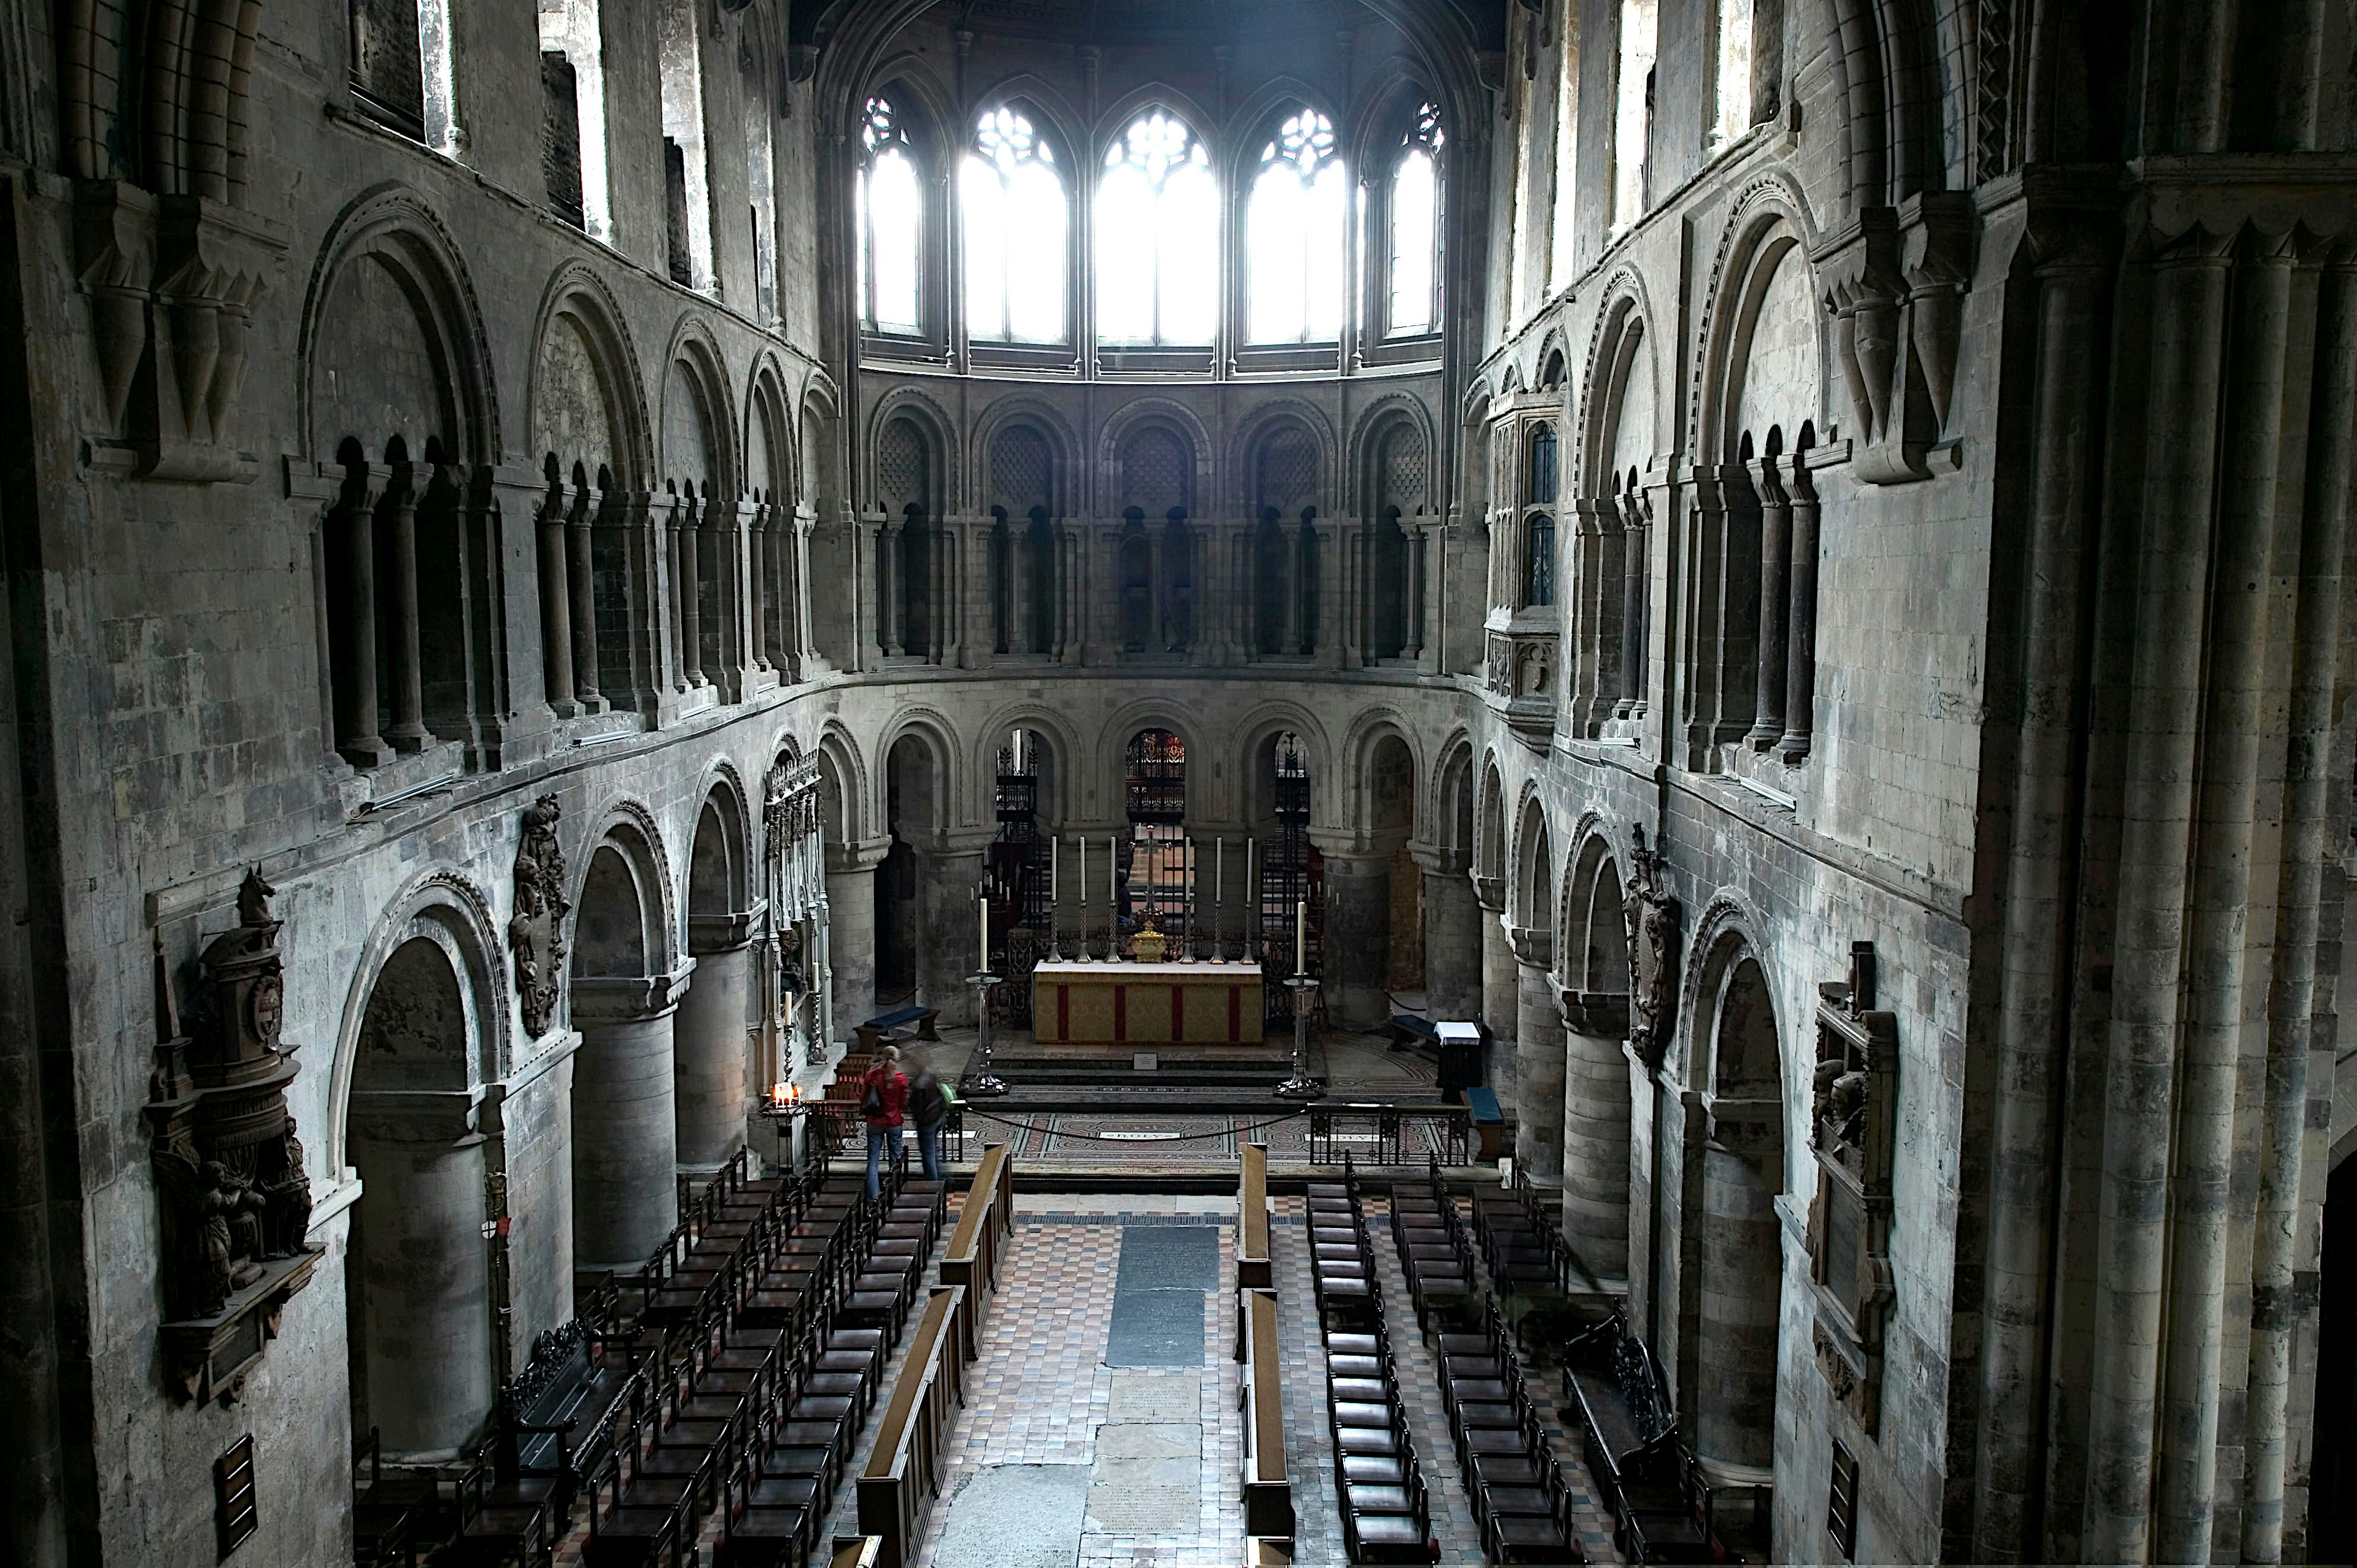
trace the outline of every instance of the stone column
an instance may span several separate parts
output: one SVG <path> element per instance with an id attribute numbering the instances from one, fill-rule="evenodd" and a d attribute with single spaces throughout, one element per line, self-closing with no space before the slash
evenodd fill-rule
<path id="1" fill-rule="evenodd" d="M 1390 940 L 1390 853 L 1330 848 L 1312 835 L 1323 857 L 1325 874 L 1322 978 L 1329 1012 L 1336 1023 L 1354 1028 L 1380 1028 L 1390 1015 L 1386 989 Z"/>
<path id="2" fill-rule="evenodd" d="M 673 1060 L 676 1010 L 695 961 L 690 958 L 672 975 L 643 977 L 575 977 L 571 982 L 572 1022 L 582 1036 L 575 1078 L 573 1164 L 576 1268 L 585 1271 L 637 1269 L 662 1244 L 676 1222 L 677 1136 Z"/>
<path id="3" fill-rule="evenodd" d="M 368 1421 L 378 1429 L 386 1458 L 434 1463 L 454 1458 L 490 1410 L 494 1392 L 488 1261 L 479 1229 L 487 1214 L 484 1136 L 466 1126 L 464 1115 L 375 1105 L 378 1095 L 353 1096 L 350 1157 L 364 1184 L 351 1241 Z"/>
<path id="4" fill-rule="evenodd" d="M 1428 1016 L 1435 1021 L 1469 1021 L 1480 1015 L 1481 993 L 1481 911 L 1467 871 L 1469 856 L 1463 852 L 1412 843 L 1410 849 L 1424 879 L 1426 981 Z"/>
<path id="5" fill-rule="evenodd" d="M 741 1143 L 746 1124 L 748 1034 L 753 1013 L 755 962 L 754 933 L 760 928 L 762 908 L 759 900 L 752 910 L 689 917 L 690 951 L 696 956 L 696 983 L 678 1003 L 674 1050 L 674 1097 L 678 1165 L 683 1170 L 709 1174 L 726 1161 Z"/>
<path id="6" fill-rule="evenodd" d="M 1469 878 L 1478 907 L 1480 944 L 1480 1019 L 1490 1034 L 1486 1081 L 1497 1091 L 1501 1107 L 1511 1106 L 1519 1079 L 1514 1049 L 1517 1025 L 1516 965 L 1503 921 L 1505 889 L 1502 879 L 1474 875 Z"/>
<path id="7" fill-rule="evenodd" d="M 577 711 L 574 700 L 574 664 L 565 545 L 565 498 L 562 481 L 554 481 L 537 521 L 537 565 L 541 616 L 543 667 L 547 702 L 555 717 L 568 717 Z"/>
<path id="8" fill-rule="evenodd" d="M 334 563 L 341 612 L 329 618 L 337 750 L 356 767 L 374 767 L 391 758 L 392 750 L 378 731 L 378 693 L 374 521 L 375 496 L 370 491 L 370 469 L 356 468 L 326 526 L 331 559 Z"/>
<path id="9" fill-rule="evenodd" d="M 1777 457 L 1771 455 L 1749 464 L 1753 489 L 1760 505 L 1761 532 L 1755 718 L 1745 740 L 1755 751 L 1777 746 L 1785 732 L 1791 599 L 1788 580 L 1792 561 L 1792 508 L 1779 477 Z"/>
<path id="10" fill-rule="evenodd" d="M 1626 993 L 1561 993 L 1565 1044 L 1563 1233 L 1578 1261 L 1598 1280 L 1626 1280 L 1629 1268 L 1629 1189 L 1631 1161 L 1631 1100 L 1629 1065 L 1623 1048 L 1629 1023 L 1629 1001 Z"/>
<path id="11" fill-rule="evenodd" d="M 691 488 L 682 501 L 679 558 L 682 571 L 678 579 L 683 680 L 689 690 L 709 683 L 703 664 L 701 639 L 702 627 L 701 585 L 703 575 L 702 552 L 710 502 L 697 499 Z"/>
<path id="12" fill-rule="evenodd" d="M 964 982 L 975 970 L 978 927 L 975 901 L 981 883 L 983 856 L 991 835 L 942 835 L 931 845 L 918 849 L 918 934 L 916 961 L 919 1004 L 938 1009 L 941 1026 L 971 1026 L 974 1021 L 971 989 Z"/>
<path id="13" fill-rule="evenodd" d="M 1553 961 L 1553 933 L 1535 927 L 1512 927 L 1508 931 L 1515 964 L 1516 1039 L 1514 1055 L 1517 1068 L 1515 1159 L 1539 1190 L 1549 1191 L 1560 1187 L 1564 1174 L 1563 1112 L 1566 1069 L 1562 1018 L 1550 970 Z"/>
<path id="14" fill-rule="evenodd" d="M 1778 748 L 1787 764 L 1803 758 L 1810 748 L 1813 727 L 1820 503 L 1806 467 L 1806 453 L 1797 453 L 1791 458 L 1791 556 L 1789 571 L 1791 607 L 1788 638 L 1785 729 Z"/>
<path id="15" fill-rule="evenodd" d="M 382 735 L 398 752 L 417 752 L 435 743 L 436 738 L 424 725 L 415 540 L 416 493 L 414 468 L 397 467 L 385 500 L 390 532 L 383 542 L 383 627 L 391 723 Z"/>
<path id="16" fill-rule="evenodd" d="M 877 950 L 875 873 L 892 843 L 888 835 L 847 844 L 826 843 L 826 886 L 834 1007 L 838 1021 L 845 1029 L 874 1016 Z"/>
<path id="17" fill-rule="evenodd" d="M 582 493 L 565 521 L 567 554 L 566 585 L 570 598 L 573 668 L 572 694 L 581 712 L 603 712 L 608 706 L 599 688 L 599 654 L 595 585 L 592 518 L 605 505 L 603 494 Z"/>
<path id="18" fill-rule="evenodd" d="M 901 584 L 905 564 L 901 555 L 901 527 L 886 521 L 877 529 L 877 560 L 879 564 L 877 638 L 886 657 L 899 656 L 904 650 L 904 628 L 906 596 Z"/>

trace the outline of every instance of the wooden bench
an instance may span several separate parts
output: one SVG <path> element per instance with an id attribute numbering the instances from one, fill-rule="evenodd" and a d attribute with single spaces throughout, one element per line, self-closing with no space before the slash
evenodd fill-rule
<path id="1" fill-rule="evenodd" d="M 1580 1417 L 1585 1456 L 1602 1504 L 1615 1518 L 1615 1546 L 1631 1563 L 1703 1563 L 1725 1560 L 1725 1549 L 1712 1536 L 1712 1488 L 1679 1436 L 1664 1382 L 1649 1348 L 1630 1331 L 1625 1316 L 1617 1310 L 1609 1319 L 1571 1341 L 1565 1352 L 1566 1395 Z"/>
<path id="2" fill-rule="evenodd" d="M 873 1017 L 855 1027 L 858 1049 L 872 1056 L 885 1044 L 905 1037 L 912 1037 L 931 1042 L 940 1040 L 935 1028 L 938 1008 L 909 1005 Z M 913 1036 L 899 1036 L 893 1032 L 909 1025 L 915 1025 Z"/>
<path id="3" fill-rule="evenodd" d="M 979 1322 L 989 1294 L 994 1292 L 1006 1240 L 1013 1231 L 1012 1160 L 1008 1144 L 988 1144 L 977 1165 L 958 1223 L 942 1259 L 941 1275 L 943 1284 L 963 1286 L 966 1292 L 956 1327 L 961 1355 L 969 1361 L 978 1354 Z"/>
<path id="4" fill-rule="evenodd" d="M 1243 1470 L 1244 1524 L 1246 1535 L 1292 1541 L 1296 1521 L 1286 1449 L 1282 1389 L 1283 1365 L 1276 1324 L 1276 1297 L 1273 1288 L 1246 1288 L 1239 1290 L 1237 1360 L 1242 1364 L 1240 1403 L 1244 1412 Z"/>
<path id="5" fill-rule="evenodd" d="M 1270 1208 L 1267 1189 L 1267 1152 L 1265 1144 L 1247 1144 L 1241 1152 L 1238 1238 L 1235 1250 L 1238 1286 L 1242 1289 L 1271 1289 L 1274 1285 L 1270 1244 Z"/>
<path id="6" fill-rule="evenodd" d="M 963 1286 L 945 1286 L 933 1289 L 878 1428 L 870 1459 L 856 1483 L 857 1529 L 880 1541 L 873 1560 L 878 1568 L 901 1568 L 915 1556 L 929 1499 L 938 1491 L 942 1454 L 962 1397 L 966 1358 L 960 1353 L 956 1326 L 967 1292 Z"/>
<path id="7" fill-rule="evenodd" d="M 1436 1026 L 1425 1018 L 1410 1014 L 1396 1014 L 1390 1016 L 1389 1023 L 1393 1036 L 1392 1050 L 1430 1048 L 1437 1052 L 1440 1036 Z"/>
<path id="8" fill-rule="evenodd" d="M 1464 1090 L 1478 1144 L 1476 1155 L 1481 1163 L 1495 1164 L 1507 1149 L 1507 1127 L 1493 1088 L 1477 1085 Z"/>

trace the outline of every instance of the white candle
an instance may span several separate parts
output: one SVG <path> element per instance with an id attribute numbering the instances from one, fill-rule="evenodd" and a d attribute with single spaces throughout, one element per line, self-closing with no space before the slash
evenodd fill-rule
<path id="1" fill-rule="evenodd" d="M 1223 900 L 1224 837 L 1215 839 L 1215 916 Z"/>
<path id="2" fill-rule="evenodd" d="M 987 973 L 989 969 L 988 948 L 988 908 L 986 896 L 978 898 L 979 958 L 976 973 Z"/>
<path id="3" fill-rule="evenodd" d="M 1257 885 L 1254 879 L 1254 864 L 1256 850 L 1256 840 L 1247 837 L 1247 860 L 1244 876 L 1244 901 L 1247 912 L 1245 924 L 1247 941 L 1256 945 L 1261 941 L 1261 915 Z"/>
<path id="4" fill-rule="evenodd" d="M 1297 929 L 1296 937 L 1297 975 L 1306 975 L 1306 900 L 1297 902 Z"/>
<path id="5" fill-rule="evenodd" d="M 1108 908 L 1109 917 L 1117 916 L 1117 859 L 1114 835 L 1108 834 Z"/>
<path id="6" fill-rule="evenodd" d="M 1060 846 L 1060 839 L 1051 835 L 1050 887 L 1050 927 L 1053 927 L 1057 903 L 1058 875 L 1058 865 Z"/>
<path id="7" fill-rule="evenodd" d="M 1086 878 L 1085 863 L 1085 834 L 1079 836 L 1079 910 L 1084 916 Z"/>

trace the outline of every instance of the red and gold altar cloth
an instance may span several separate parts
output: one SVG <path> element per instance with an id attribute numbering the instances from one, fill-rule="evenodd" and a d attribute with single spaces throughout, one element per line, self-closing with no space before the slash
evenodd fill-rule
<path id="1" fill-rule="evenodd" d="M 1145 1045 L 1148 1044 L 1261 1045 L 1263 1038 L 1262 971 L 1257 963 L 1096 962 L 1055 961 L 1034 968 L 1034 1039 L 1042 1044 Z"/>

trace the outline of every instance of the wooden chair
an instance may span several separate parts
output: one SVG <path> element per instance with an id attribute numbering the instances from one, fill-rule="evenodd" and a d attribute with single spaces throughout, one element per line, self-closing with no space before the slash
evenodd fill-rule
<path id="1" fill-rule="evenodd" d="M 448 1561 L 464 1568 L 490 1568 L 511 1563 L 525 1568 L 554 1568 L 555 1542 L 545 1499 L 517 1496 L 497 1478 L 490 1465 L 480 1455 L 457 1484 L 457 1530 L 449 1548 Z"/>

